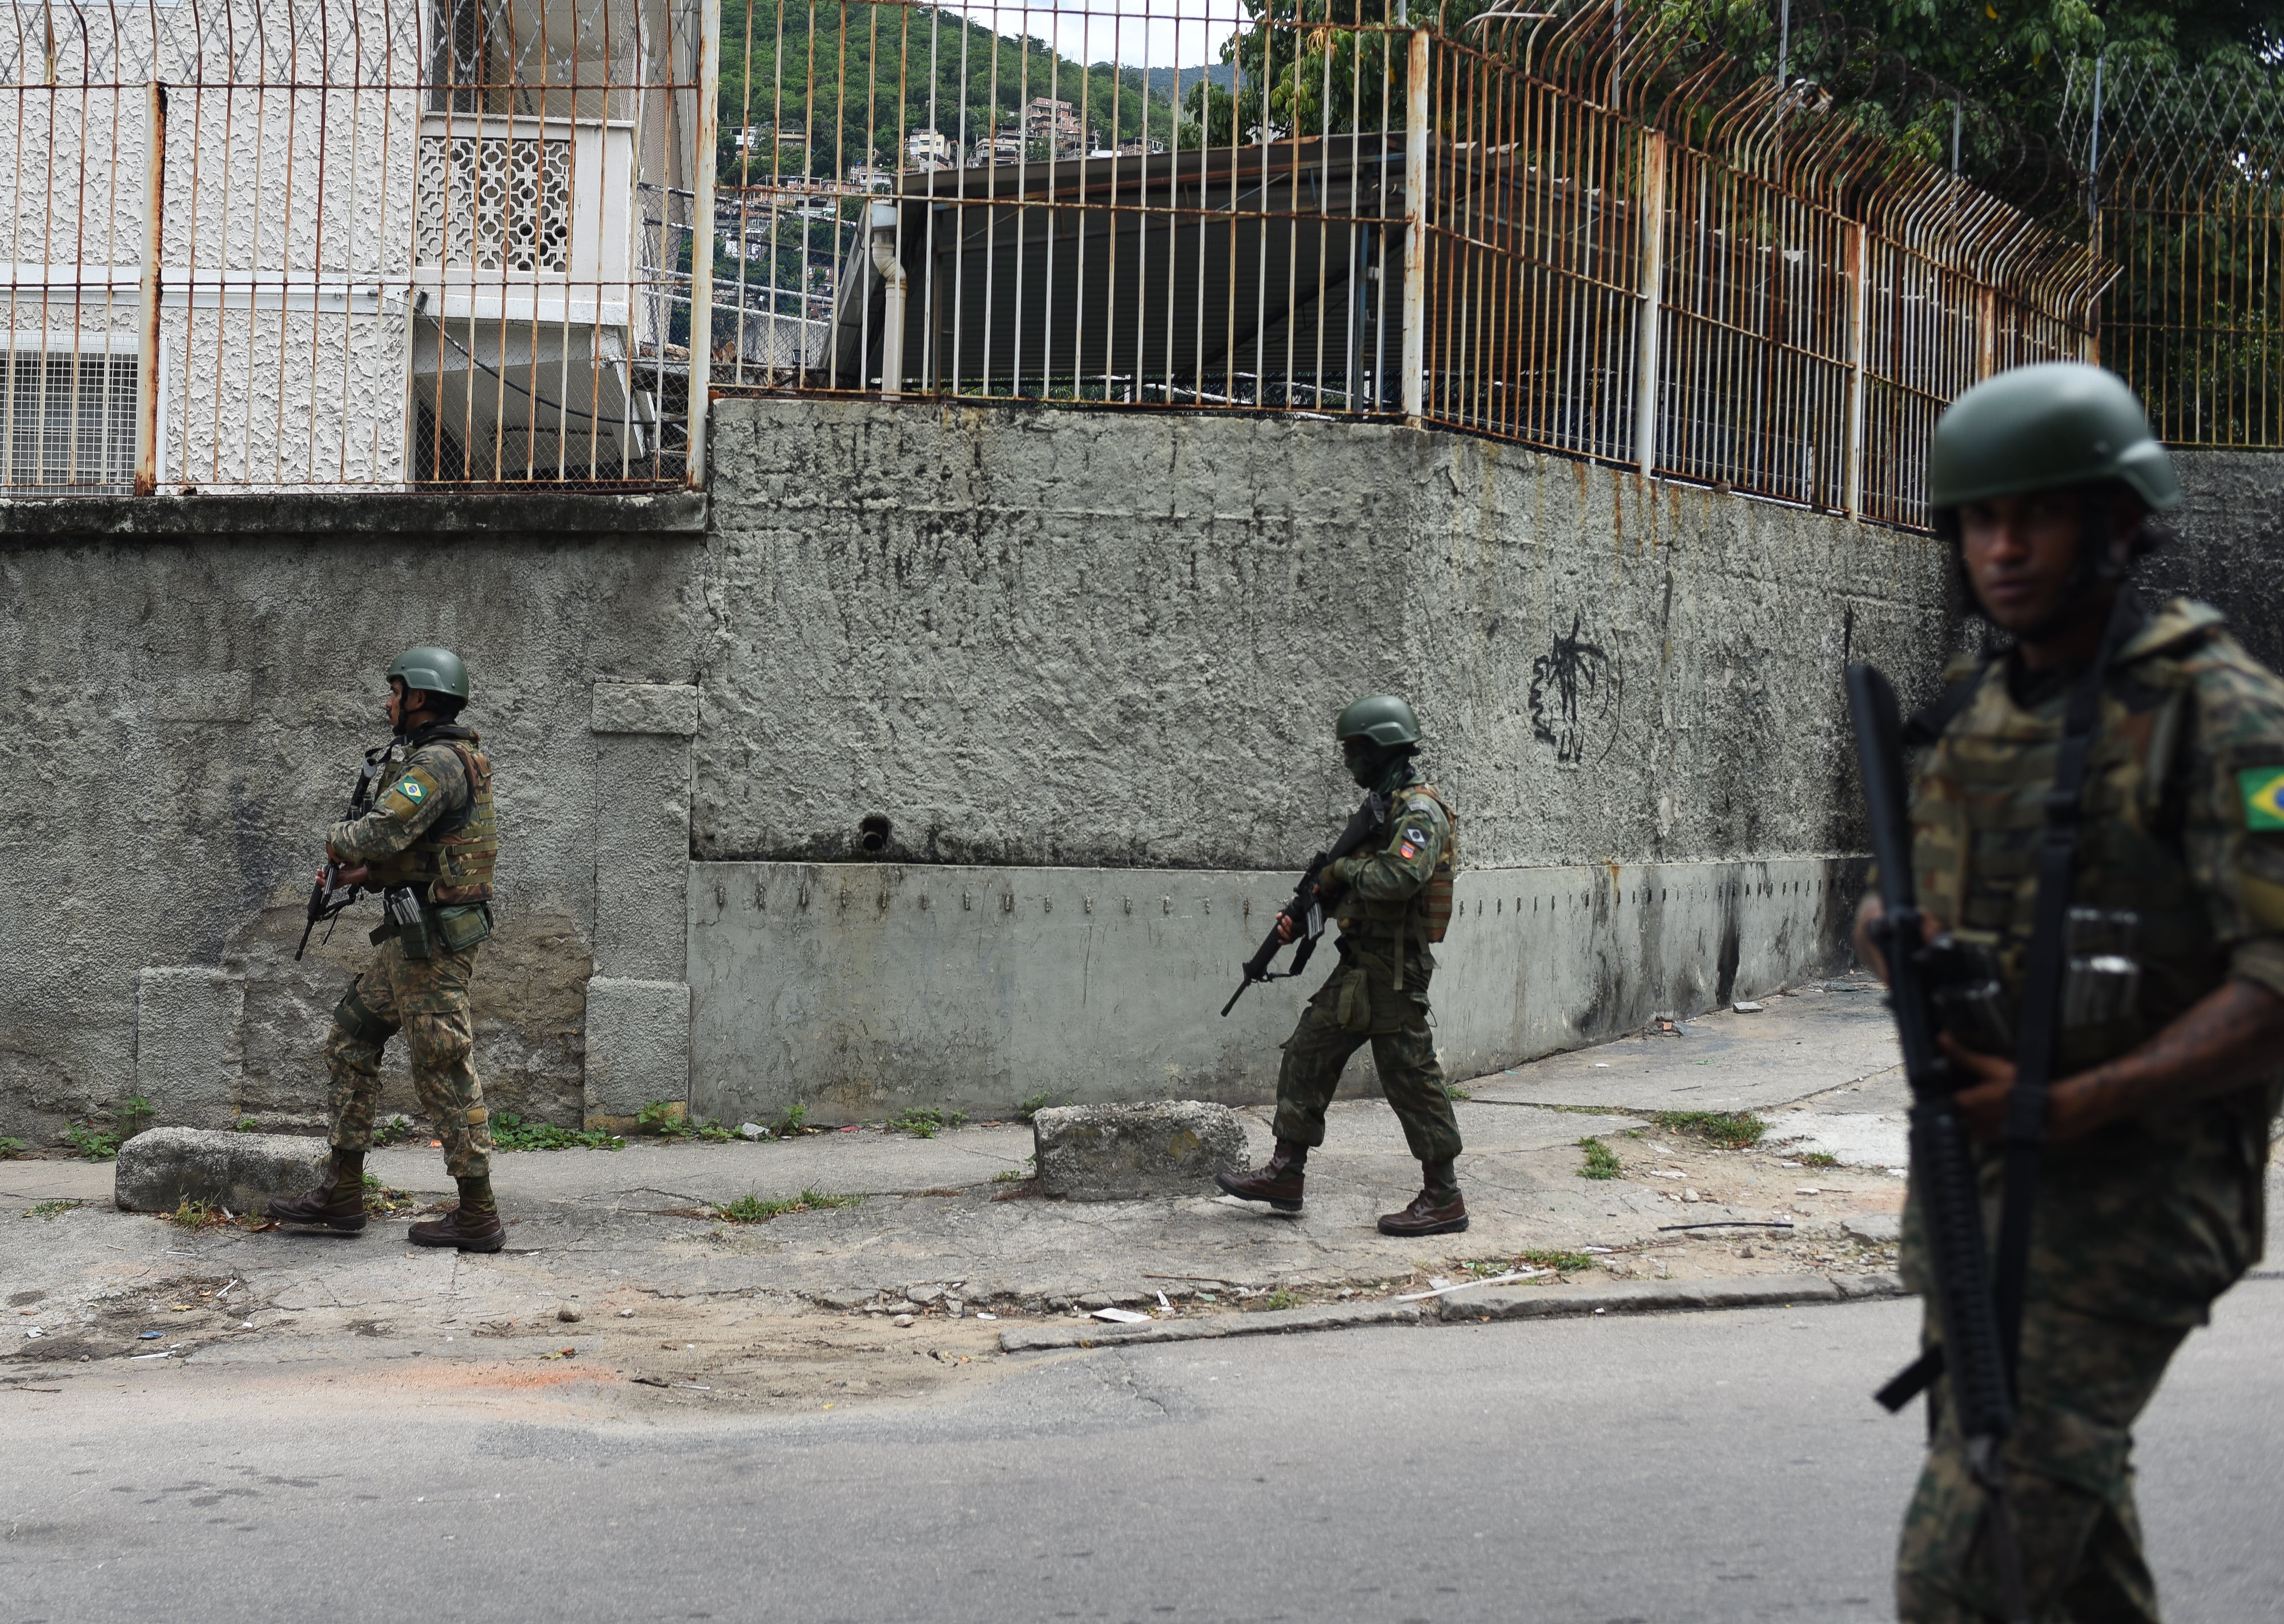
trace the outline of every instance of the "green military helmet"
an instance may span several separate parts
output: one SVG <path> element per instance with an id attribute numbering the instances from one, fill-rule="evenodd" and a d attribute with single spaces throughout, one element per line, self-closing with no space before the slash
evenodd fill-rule
<path id="1" fill-rule="evenodd" d="M 1422 732 L 1413 710 L 1403 698 L 1394 695 L 1377 695 L 1357 699 L 1341 713 L 1335 722 L 1335 740 L 1344 742 L 1352 738 L 1362 737 L 1382 747 L 1420 744 Z"/>
<path id="2" fill-rule="evenodd" d="M 465 702 L 470 698 L 469 679 L 465 663 L 450 650 L 434 646 L 417 646 L 406 650 L 387 668 L 387 677 L 403 679 L 407 689 L 449 696 Z"/>
<path id="3" fill-rule="evenodd" d="M 2136 395 L 2121 378 L 2098 366 L 2074 361 L 2019 366 L 1985 380 L 1962 393 L 1942 415 L 1934 432 L 1928 467 L 1928 504 L 1940 511 L 1970 503 L 2115 480 L 2132 489 L 2153 511 L 2177 506 L 2182 496 L 2168 452 L 2154 434 Z"/>

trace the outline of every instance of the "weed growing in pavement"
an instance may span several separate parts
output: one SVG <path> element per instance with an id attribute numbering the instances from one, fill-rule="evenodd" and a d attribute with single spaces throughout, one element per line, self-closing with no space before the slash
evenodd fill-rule
<path id="1" fill-rule="evenodd" d="M 1049 1106 L 1051 1100 L 1050 1094 L 1044 1090 L 1028 1097 L 1018 1103 L 1015 1108 L 1017 1117 L 1028 1123 L 1034 1120 L 1037 1112 Z"/>
<path id="2" fill-rule="evenodd" d="M 1443 1087 L 1447 1099 L 1453 1101 L 1468 1101 L 1474 1098 L 1470 1091 L 1447 1083 Z"/>
<path id="3" fill-rule="evenodd" d="M 1746 1149 L 1760 1142 L 1769 1125 L 1754 1113 L 1663 1112 L 1654 1113 L 1652 1119 L 1658 1127 L 1672 1133 L 1687 1134 L 1709 1139 L 1717 1148 L 1731 1150 Z"/>
<path id="4" fill-rule="evenodd" d="M 696 1122 L 689 1119 L 684 1107 L 678 1103 L 655 1099 L 642 1106 L 637 1115 L 637 1132 L 641 1135 L 675 1140 L 692 1140 L 716 1144 L 734 1142 L 740 1137 L 736 1128 L 718 1121 Z"/>
<path id="5" fill-rule="evenodd" d="M 712 1207 L 713 1216 L 723 1222 L 738 1224 L 751 1224 L 769 1222 L 778 1216 L 804 1212 L 860 1205 L 864 1198 L 858 1195 L 829 1195 L 806 1188 L 794 1198 L 764 1198 L 750 1194 Z"/>
<path id="6" fill-rule="evenodd" d="M 35 1217 L 51 1221 L 88 1204 L 83 1201 L 74 1199 L 56 1199 L 40 1203 L 25 1211 L 22 1215 L 27 1218 Z"/>
<path id="7" fill-rule="evenodd" d="M 91 1161 L 106 1161 L 115 1159 L 121 1145 L 121 1136 L 117 1132 L 90 1125 L 70 1125 L 64 1130 L 66 1140 L 82 1157 Z"/>
<path id="8" fill-rule="evenodd" d="M 234 1130 L 240 1133 L 254 1133 L 260 1131 L 260 1125 L 257 1120 L 251 1117 L 241 1117 L 233 1123 Z"/>
<path id="9" fill-rule="evenodd" d="M 28 1147 L 25 1140 L 11 1137 L 0 1137 L 0 1160 L 20 1159 L 27 1153 Z"/>
<path id="10" fill-rule="evenodd" d="M 1801 1153 L 1798 1159 L 1804 1166 L 1821 1168 L 1838 1167 L 1841 1164 L 1836 1155 L 1824 1152 L 1810 1152 Z"/>
<path id="11" fill-rule="evenodd" d="M 411 1120 L 401 1114 L 394 1114 L 379 1126 L 372 1138 L 375 1147 L 387 1147 L 408 1142 L 416 1136 Z M 489 1119 L 495 1132 L 496 1142 L 499 1126 L 507 1113 L 496 1113 Z"/>
<path id="12" fill-rule="evenodd" d="M 153 1125 L 155 1113 L 152 1102 L 146 1097 L 138 1094 L 130 1096 L 121 1107 L 119 1113 L 120 1128 L 119 1136 L 122 1142 Z"/>
<path id="13" fill-rule="evenodd" d="M 172 1214 L 165 1214 L 168 1222 L 180 1228 L 195 1230 L 222 1226 L 231 1222 L 230 1216 L 221 1208 L 201 1200 L 184 1198 Z"/>
<path id="14" fill-rule="evenodd" d="M 1279 1287 L 1269 1292 L 1266 1296 L 1258 1300 L 1258 1308 L 1273 1310 L 1292 1308 L 1300 1306 L 1301 1299 L 1289 1289 Z"/>
<path id="15" fill-rule="evenodd" d="M 1025 1182 L 1034 1175 L 1029 1172 L 1020 1168 L 1008 1168 L 995 1174 L 992 1182 L 996 1183 L 1013 1183 Z"/>
<path id="16" fill-rule="evenodd" d="M 787 1106 L 773 1130 L 778 1137 L 789 1137 L 810 1131 L 806 1128 L 807 1107 L 801 1104 L 794 1104 Z"/>
<path id="17" fill-rule="evenodd" d="M 1576 1170 L 1579 1176 L 1594 1180 L 1616 1179 L 1621 1170 L 1620 1159 L 1598 1138 L 1589 1136 L 1579 1140 L 1579 1147 L 1584 1153 L 1584 1164 Z"/>
<path id="18" fill-rule="evenodd" d="M 1595 1260 L 1589 1254 L 1568 1251 L 1534 1249 L 1518 1253 L 1515 1261 L 1519 1266 L 1545 1269 L 1566 1273 L 1573 1273 L 1590 1269 L 1595 1266 Z"/>
<path id="19" fill-rule="evenodd" d="M 916 1138 L 927 1139 L 935 1137 L 938 1132 L 958 1127 L 969 1120 L 965 1114 L 955 1111 L 946 1112 L 928 1107 L 911 1107 L 889 1118 L 883 1124 L 885 1130 L 904 1132 Z"/>
<path id="20" fill-rule="evenodd" d="M 495 1149 L 505 1152 L 553 1151 L 578 1148 L 615 1151 L 623 1148 L 623 1138 L 600 1130 L 568 1129 L 544 1123 L 527 1122 L 512 1113 L 499 1112 L 492 1113 L 489 1121 Z"/>

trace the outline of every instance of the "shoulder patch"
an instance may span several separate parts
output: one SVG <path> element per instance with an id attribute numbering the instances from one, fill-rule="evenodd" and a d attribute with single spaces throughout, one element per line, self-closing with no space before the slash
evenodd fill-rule
<path id="1" fill-rule="evenodd" d="M 417 804 L 426 800 L 426 791 L 418 778 L 409 776 L 400 781 L 395 787 L 396 792 Z"/>
<path id="2" fill-rule="evenodd" d="M 2241 769 L 2237 775 L 2248 830 L 2254 832 L 2284 831 L 2284 766 Z"/>

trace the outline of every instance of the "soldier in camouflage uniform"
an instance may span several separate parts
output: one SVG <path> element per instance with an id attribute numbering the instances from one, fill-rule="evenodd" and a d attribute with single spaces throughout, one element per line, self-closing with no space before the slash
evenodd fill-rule
<path id="1" fill-rule="evenodd" d="M 1452 1167 L 1462 1144 L 1428 1020 L 1428 992 L 1435 964 L 1429 944 L 1442 940 L 1451 911 L 1451 886 L 1458 863 L 1457 817 L 1437 791 L 1420 776 L 1413 760 L 1422 735 L 1408 703 L 1393 695 L 1360 699 L 1341 714 L 1334 729 L 1351 777 L 1364 788 L 1388 798 L 1386 828 L 1368 847 L 1328 866 L 1319 882 L 1319 894 L 1340 925 L 1340 964 L 1309 1003 L 1283 1052 L 1274 1127 L 1276 1147 L 1267 1166 L 1248 1174 L 1216 1175 L 1224 1191 L 1287 1214 L 1301 1211 L 1306 1154 L 1325 1141 L 1325 1114 L 1349 1058 L 1369 1041 L 1384 1092 L 1423 1168 L 1423 1189 L 1405 1209 L 1378 1220 L 1382 1233 L 1408 1237 L 1465 1230 L 1469 1221 Z M 1279 932 L 1291 939 L 1291 921 L 1280 915 Z"/>
<path id="2" fill-rule="evenodd" d="M 2284 682 L 2249 658 L 2208 605 L 2176 599 L 2131 629 L 2108 671 L 2082 806 L 2069 971 L 2035 1213 L 2018 1378 L 2018 1425 L 2005 1448 L 2009 1498 L 2031 1616 L 2125 1624 L 2160 1616 L 2131 1493 L 2131 1430 L 2185 1335 L 2263 1253 L 2264 1178 L 2284 1030 Z M 2014 640 L 2003 656 L 1954 670 L 1940 734 L 1918 771 L 1912 810 L 1918 883 L 1929 925 L 1990 954 L 2010 1018 L 2018 1011 L 2034 919 L 2038 860 L 2069 687 L 2094 660 L 2134 558 L 2153 543 L 2146 519 L 2180 499 L 2170 461 L 2124 383 L 2096 367 L 2058 363 L 2006 372 L 1960 396 L 1939 424 L 1930 457 L 1930 496 L 1983 615 Z M 1955 1624 L 2004 1617 L 1984 1507 L 1942 1383 L 1929 1387 L 1931 1444 L 1899 1542 L 1897 1607 L 1905 1624 Z M 1946 1035 L 1944 1046 L 1975 1081 L 1959 1097 L 1981 1149 L 1987 1234 L 1995 1236 L 2003 1167 L 1997 1145 L 2014 1063 Z M 1924 1296 L 1930 1277 L 1915 1178 L 1905 1216 L 1905 1274 Z M 1931 1308 L 1925 1338 L 1942 1337 Z"/>
<path id="3" fill-rule="evenodd" d="M 402 1029 L 411 1046 L 412 1081 L 461 1192 L 458 1208 L 442 1219 L 411 1226 L 414 1244 L 497 1252 L 505 1238 L 490 1185 L 488 1113 L 475 1070 L 468 992 L 478 946 L 490 932 L 491 879 L 497 853 L 489 767 L 476 733 L 455 722 L 470 691 L 465 665 L 449 650 L 416 647 L 391 665 L 387 713 L 405 755 L 367 814 L 328 832 L 328 856 L 345 866 L 340 879 L 383 893 L 385 921 L 372 934 L 376 956 L 340 1002 L 325 1051 L 331 1079 L 332 1163 L 326 1179 L 310 1195 L 271 1204 L 273 1218 L 351 1233 L 364 1228 L 363 1159 L 372 1142 L 384 1047 Z"/>

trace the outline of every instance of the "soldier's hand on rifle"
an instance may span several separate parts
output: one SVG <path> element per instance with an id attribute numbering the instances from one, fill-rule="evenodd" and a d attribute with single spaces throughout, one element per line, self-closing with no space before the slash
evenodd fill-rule
<path id="1" fill-rule="evenodd" d="M 1279 941 L 1288 943 L 1295 940 L 1299 928 L 1290 913 L 1280 911 L 1278 917 L 1276 928 Z"/>
<path id="2" fill-rule="evenodd" d="M 1876 892 L 1868 892 L 1858 905 L 1852 943 L 1859 958 L 1884 984 L 1889 980 L 1889 970 L 1873 928 L 1886 917 L 1883 902 Z M 1941 920 L 1931 915 L 1922 914 L 1922 940 L 1931 940 L 1943 933 L 1946 928 Z"/>
<path id="3" fill-rule="evenodd" d="M 1937 1042 L 1952 1062 L 1976 1081 L 1958 1091 L 1954 1099 L 1973 1136 L 1981 1142 L 1996 1143 L 2003 1128 L 2006 1097 L 2015 1082 L 2016 1068 L 2013 1060 L 1967 1050 L 1948 1033 L 1938 1034 Z"/>

